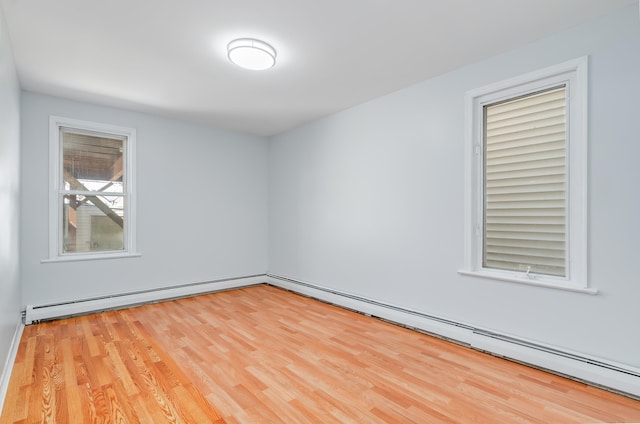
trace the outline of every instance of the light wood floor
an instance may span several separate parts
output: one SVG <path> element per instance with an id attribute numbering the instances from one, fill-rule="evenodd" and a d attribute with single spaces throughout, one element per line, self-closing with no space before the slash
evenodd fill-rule
<path id="1" fill-rule="evenodd" d="M 453 422 L 508 423 L 512 422 L 559 423 L 640 422 L 640 402 L 460 346 L 268 286 L 259 286 L 117 311 L 29 326 L 24 330 L 0 423 L 66 423 L 119 422 L 142 423 L 428 423 Z"/>

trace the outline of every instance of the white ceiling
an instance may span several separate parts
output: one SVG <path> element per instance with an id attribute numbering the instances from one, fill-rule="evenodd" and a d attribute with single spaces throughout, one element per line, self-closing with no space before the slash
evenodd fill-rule
<path id="1" fill-rule="evenodd" d="M 218 127 L 268 136 L 363 102 L 573 26 L 633 3 L 638 0 L 178 0 L 0 0 L 7 23 L 21 85 L 26 90 L 195 121 Z M 278 50 L 277 66 L 265 72 L 243 70 L 232 65 L 226 57 L 226 43 L 238 37 L 261 38 Z"/>

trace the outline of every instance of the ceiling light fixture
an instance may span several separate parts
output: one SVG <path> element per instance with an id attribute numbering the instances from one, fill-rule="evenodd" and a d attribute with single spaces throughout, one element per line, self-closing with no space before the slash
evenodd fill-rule
<path id="1" fill-rule="evenodd" d="M 275 66 L 276 50 L 268 44 L 260 40 L 248 38 L 241 38 L 232 41 L 227 45 L 228 56 L 231 62 L 243 68 L 253 70 L 265 70 Z"/>

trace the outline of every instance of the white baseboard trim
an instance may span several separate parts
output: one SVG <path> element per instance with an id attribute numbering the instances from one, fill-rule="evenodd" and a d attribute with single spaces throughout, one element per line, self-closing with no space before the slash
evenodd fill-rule
<path id="1" fill-rule="evenodd" d="M 393 322 L 467 345 L 472 348 L 527 364 L 594 385 L 622 393 L 640 399 L 640 369 L 627 365 L 552 346 L 542 344 L 510 335 L 503 334 L 415 311 L 320 286 L 273 274 L 267 274 L 265 281 L 272 285 Z"/>
<path id="2" fill-rule="evenodd" d="M 9 384 L 19 345 L 24 328 L 24 325 L 19 316 L 17 316 L 18 320 L 9 351 L 0 376 L 0 416 L 2 411 L 7 393 Z"/>
<path id="3" fill-rule="evenodd" d="M 248 286 L 265 283 L 265 274 L 224 279 L 200 283 L 196 283 L 155 289 L 128 293 L 115 294 L 108 296 L 44 305 L 27 305 L 25 315 L 25 324 L 29 325 L 43 320 L 47 320 L 128 307 L 161 301 Z"/>

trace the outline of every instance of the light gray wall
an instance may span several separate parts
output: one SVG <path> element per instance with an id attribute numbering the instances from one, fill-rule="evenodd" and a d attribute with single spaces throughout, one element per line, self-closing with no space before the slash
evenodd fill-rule
<path id="1" fill-rule="evenodd" d="M 21 237 L 23 304 L 41 304 L 235 277 L 263 274 L 267 269 L 267 144 L 263 138 L 214 129 L 185 122 L 56 98 L 23 91 L 22 114 L 22 216 Z M 137 245 L 142 257 L 91 261 L 56 263 L 41 263 L 48 255 L 48 152 L 50 115 L 136 128 L 137 132 Z"/>
<path id="2" fill-rule="evenodd" d="M 16 73 L 9 39 L 3 15 L 0 7 L 0 367 L 4 366 L 13 336 L 20 318 L 19 252 L 20 244 L 19 240 L 20 162 L 20 89 Z"/>
<path id="3" fill-rule="evenodd" d="M 633 366 L 640 367 L 640 279 L 637 265 L 640 257 L 640 105 L 640 26 L 637 5 L 600 20 L 455 71 L 314 122 L 270 139 L 269 160 L 269 272 L 279 275 L 535 341 Z M 463 267 L 464 241 L 464 99 L 465 91 L 572 59 L 590 54 L 589 259 L 590 285 L 601 290 L 597 296 L 462 276 L 456 272 Z"/>

